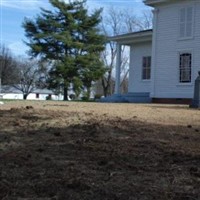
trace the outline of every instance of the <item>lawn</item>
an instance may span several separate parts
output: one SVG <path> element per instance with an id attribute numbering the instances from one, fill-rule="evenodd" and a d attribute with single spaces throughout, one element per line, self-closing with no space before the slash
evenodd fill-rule
<path id="1" fill-rule="evenodd" d="M 0 106 L 0 199 L 8 200 L 23 199 L 88 200 L 200 200 L 200 110 L 191 109 L 183 105 L 137 104 L 113 104 L 45 101 L 9 101 Z"/>

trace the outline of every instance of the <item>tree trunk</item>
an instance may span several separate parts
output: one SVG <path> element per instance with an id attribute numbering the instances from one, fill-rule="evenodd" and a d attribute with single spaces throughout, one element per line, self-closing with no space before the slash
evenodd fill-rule
<path id="1" fill-rule="evenodd" d="M 64 99 L 62 100 L 67 101 L 68 101 L 68 87 L 64 86 Z"/>
<path id="2" fill-rule="evenodd" d="M 91 87 L 87 87 L 87 91 L 86 96 L 88 101 L 90 99 L 91 89 Z"/>
<path id="3" fill-rule="evenodd" d="M 107 82 L 103 79 L 105 78 L 102 79 L 102 84 L 104 97 L 107 97 L 108 93 L 108 87 L 109 87 L 107 83 L 107 86 L 105 82 Z"/>
<path id="4" fill-rule="evenodd" d="M 110 86 L 111 88 L 111 80 L 112 82 L 111 78 L 112 70 L 111 68 L 108 72 L 108 76 L 105 78 L 104 76 L 102 79 L 102 83 L 103 89 L 104 97 L 108 97 L 107 96 L 112 94 L 111 90 Z"/>
<path id="5" fill-rule="evenodd" d="M 103 88 L 104 96 L 105 97 L 107 97 L 108 93 L 108 87 L 104 87 L 106 88 Z"/>
<path id="6" fill-rule="evenodd" d="M 23 99 L 26 100 L 28 95 L 29 94 L 23 94 Z"/>

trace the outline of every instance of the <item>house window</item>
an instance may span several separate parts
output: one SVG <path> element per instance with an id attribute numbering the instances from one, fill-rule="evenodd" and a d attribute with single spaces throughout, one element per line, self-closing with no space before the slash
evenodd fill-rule
<path id="1" fill-rule="evenodd" d="M 38 100 L 39 96 L 39 93 L 36 93 L 36 97 Z"/>
<path id="2" fill-rule="evenodd" d="M 142 68 L 143 66 L 142 71 L 142 79 L 145 80 L 149 80 L 150 79 L 151 67 L 151 56 L 145 56 L 147 57 L 143 57 L 143 64 Z"/>
<path id="3" fill-rule="evenodd" d="M 192 37 L 193 33 L 193 7 L 188 7 L 184 8 L 181 8 L 180 11 L 180 38 L 185 38 Z"/>
<path id="4" fill-rule="evenodd" d="M 190 53 L 182 53 L 181 55 L 180 53 L 179 68 L 179 79 L 180 83 L 186 83 L 191 82 L 191 74 L 192 58 L 192 54 Z"/>

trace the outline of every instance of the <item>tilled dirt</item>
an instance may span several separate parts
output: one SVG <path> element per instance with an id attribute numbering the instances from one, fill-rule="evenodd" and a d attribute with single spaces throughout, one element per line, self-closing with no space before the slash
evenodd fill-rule
<path id="1" fill-rule="evenodd" d="M 22 103 L 17 104 L 11 103 L 0 107 L 0 199 L 8 200 L 25 199 L 92 200 L 200 200 L 200 122 L 199 112 L 183 107 L 164 107 L 147 106 L 146 111 L 150 112 L 149 117 L 158 117 L 155 123 L 144 114 L 144 119 L 141 112 L 145 112 L 145 105 L 134 105 L 126 104 L 122 105 L 106 104 L 77 104 L 36 103 Z M 180 118 L 184 116 L 185 121 L 178 119 L 170 121 L 176 113 L 180 113 Z M 112 114 L 120 108 L 122 113 Z M 152 113 L 161 113 L 160 118 Z M 101 111 L 108 106 L 108 111 Z M 192 115 L 187 118 L 187 113 Z M 129 113 L 132 108 L 132 115 Z"/>

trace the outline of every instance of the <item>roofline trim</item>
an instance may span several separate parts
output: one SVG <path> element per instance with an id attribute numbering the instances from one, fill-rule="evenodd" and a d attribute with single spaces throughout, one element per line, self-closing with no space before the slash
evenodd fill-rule
<path id="1" fill-rule="evenodd" d="M 151 29 L 149 30 L 148 30 L 137 32 L 130 33 L 116 36 L 108 37 L 108 40 L 111 41 L 117 42 L 121 44 L 130 44 L 136 42 L 148 41 L 152 40 L 151 37 L 152 39 L 153 30 Z"/>
<path id="2" fill-rule="evenodd" d="M 152 7 L 157 4 L 162 3 L 164 3 L 168 1 L 166 0 L 146 0 L 142 1 L 145 2 L 143 3 L 149 6 L 153 6 Z"/>

